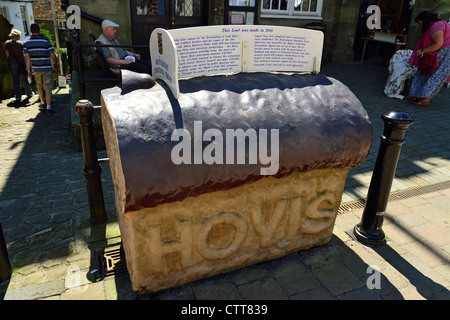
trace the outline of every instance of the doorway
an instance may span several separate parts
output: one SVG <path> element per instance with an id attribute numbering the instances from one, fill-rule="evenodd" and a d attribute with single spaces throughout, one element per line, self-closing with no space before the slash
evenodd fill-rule
<path id="1" fill-rule="evenodd" d="M 133 44 L 140 45 L 148 45 L 150 36 L 153 30 L 157 28 L 171 29 L 198 26 L 202 26 L 207 24 L 208 1 L 204 0 L 130 0 L 132 38 Z M 135 49 L 142 55 L 148 59 L 149 57 L 149 49 Z"/>

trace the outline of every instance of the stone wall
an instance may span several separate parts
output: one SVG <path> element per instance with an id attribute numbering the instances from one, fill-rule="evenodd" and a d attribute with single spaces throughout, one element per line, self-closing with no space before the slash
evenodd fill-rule
<path id="1" fill-rule="evenodd" d="M 108 19 L 114 21 L 120 26 L 115 37 L 120 43 L 125 45 L 132 43 L 131 28 L 131 22 L 130 1 L 112 1 L 100 0 L 96 1 L 86 0 L 78 0 L 69 2 L 71 4 L 80 6 L 80 10 L 103 20 Z M 88 20 L 82 17 L 81 22 L 81 43 L 90 43 L 89 34 L 93 34 L 97 38 L 102 32 L 101 25 Z"/>
<path id="2" fill-rule="evenodd" d="M 327 32 L 325 40 L 325 49 L 324 56 L 326 60 L 337 62 L 349 62 L 353 60 L 353 46 L 355 34 L 357 26 L 358 16 L 360 4 L 360 0 L 340 0 L 334 1 L 324 0 L 323 15 L 324 19 L 323 21 L 327 27 Z"/>
<path id="3" fill-rule="evenodd" d="M 53 19 L 52 5 L 52 1 L 50 0 L 40 0 L 32 3 L 33 12 L 35 16 L 35 18 L 48 19 Z M 65 20 L 65 14 L 63 10 L 61 8 L 61 0 L 54 0 L 55 6 L 55 11 L 56 19 Z"/>

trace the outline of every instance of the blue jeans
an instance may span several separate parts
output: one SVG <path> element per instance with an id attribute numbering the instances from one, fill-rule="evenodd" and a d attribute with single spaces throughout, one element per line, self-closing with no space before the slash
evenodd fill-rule
<path id="1" fill-rule="evenodd" d="M 25 91 L 27 96 L 29 96 L 33 95 L 30 85 L 28 82 L 27 76 L 19 74 L 19 63 L 18 63 L 14 61 L 8 61 L 8 66 L 13 78 L 13 86 L 16 99 L 16 100 L 20 100 L 22 95 L 22 93 L 20 85 L 20 81 L 21 79 L 25 89 Z"/>

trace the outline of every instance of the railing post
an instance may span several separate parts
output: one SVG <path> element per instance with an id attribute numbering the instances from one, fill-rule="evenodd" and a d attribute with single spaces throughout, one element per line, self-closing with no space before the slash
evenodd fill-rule
<path id="1" fill-rule="evenodd" d="M 107 215 L 105 209 L 104 200 L 101 177 L 102 170 L 98 160 L 97 149 L 94 134 L 93 122 L 92 118 L 94 110 L 92 103 L 89 100 L 83 99 L 78 101 L 75 107 L 75 110 L 80 119 L 80 128 L 84 162 L 84 166 L 82 171 L 86 178 L 87 189 L 90 211 L 90 219 L 92 224 L 96 224 L 105 223 L 107 220 Z"/>
<path id="2" fill-rule="evenodd" d="M 1 223 L 0 224 L 0 283 L 10 279 L 12 274 L 12 269 L 8 253 L 6 244 Z"/>
<path id="3" fill-rule="evenodd" d="M 80 98 L 82 99 L 86 99 L 86 95 L 85 80 L 83 66 L 82 49 L 80 41 L 80 33 L 78 29 L 75 29 L 74 36 L 74 41 L 73 43 L 75 55 L 76 57 L 78 77 L 78 83 L 80 94 Z"/>
<path id="4" fill-rule="evenodd" d="M 405 141 L 404 137 L 406 129 L 413 124 L 414 120 L 409 114 L 402 112 L 390 112 L 380 116 L 384 122 L 384 131 L 381 137 L 381 142 L 370 184 L 361 222 L 354 227 L 354 235 L 358 241 L 368 245 L 377 245 L 384 242 L 385 236 L 382 226 L 389 196 L 402 145 Z"/>

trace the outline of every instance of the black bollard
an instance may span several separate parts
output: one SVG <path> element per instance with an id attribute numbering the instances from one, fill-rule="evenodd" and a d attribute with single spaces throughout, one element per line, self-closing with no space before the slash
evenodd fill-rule
<path id="1" fill-rule="evenodd" d="M 9 257 L 2 227 L 1 222 L 0 224 L 0 283 L 2 283 L 5 281 L 10 279 L 12 274 L 12 269 Z"/>
<path id="2" fill-rule="evenodd" d="M 102 170 L 100 165 L 99 165 L 92 118 L 94 110 L 92 103 L 88 100 L 82 99 L 75 105 L 75 110 L 80 119 L 80 126 L 82 147 L 83 151 L 84 165 L 82 171 L 86 178 L 87 189 L 90 211 L 90 219 L 92 224 L 99 224 L 107 222 L 107 215 L 105 209 L 103 192 L 101 178 L 101 174 Z"/>
<path id="3" fill-rule="evenodd" d="M 413 124 L 414 120 L 409 114 L 402 112 L 390 112 L 386 114 L 382 114 L 381 118 L 384 122 L 384 131 L 381 137 L 381 142 L 369 188 L 364 210 L 360 223 L 354 227 L 354 235 L 358 241 L 371 246 L 380 244 L 384 242 L 385 236 L 382 226 L 392 184 L 400 153 L 401 147 L 404 142 L 404 137 L 406 129 Z"/>

